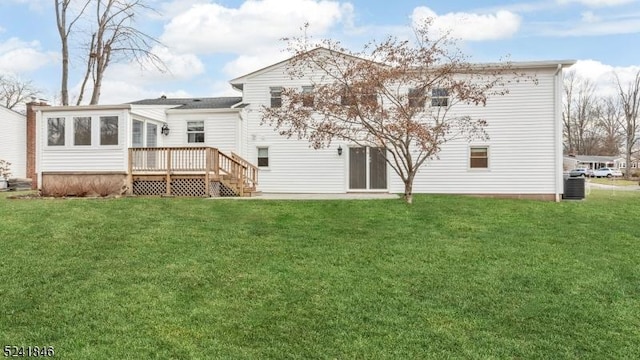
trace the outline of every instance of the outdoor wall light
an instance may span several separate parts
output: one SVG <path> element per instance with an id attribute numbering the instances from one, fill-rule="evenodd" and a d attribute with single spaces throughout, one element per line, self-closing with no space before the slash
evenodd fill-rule
<path id="1" fill-rule="evenodd" d="M 164 124 L 161 129 L 161 133 L 166 136 L 168 136 L 170 131 L 169 127 L 165 124 Z"/>
<path id="2" fill-rule="evenodd" d="M 343 151 L 342 147 L 339 145 L 339 147 L 337 149 L 338 155 L 341 156 Z"/>

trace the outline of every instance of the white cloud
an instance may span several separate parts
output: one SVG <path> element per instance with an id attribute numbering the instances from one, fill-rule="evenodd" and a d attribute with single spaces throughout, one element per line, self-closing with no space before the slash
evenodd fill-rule
<path id="1" fill-rule="evenodd" d="M 591 80 L 596 86 L 596 90 L 599 95 L 606 96 L 615 96 L 617 93 L 617 86 L 615 81 L 614 73 L 618 75 L 622 84 L 626 84 L 634 78 L 636 73 L 640 70 L 640 65 L 636 65 L 624 67 L 614 67 L 610 65 L 607 65 L 595 60 L 579 60 L 567 70 L 571 71 L 575 71 L 576 75 L 582 78 Z"/>
<path id="2" fill-rule="evenodd" d="M 231 79 L 241 76 L 260 69 L 267 66 L 272 65 L 286 59 L 290 56 L 281 52 L 272 50 L 258 55 L 241 55 L 232 61 L 228 62 L 223 68 L 223 72 Z"/>
<path id="3" fill-rule="evenodd" d="M 204 73 L 205 67 L 201 60 L 195 54 L 177 54 L 172 52 L 169 48 L 163 47 L 156 47 L 151 51 L 155 54 L 164 62 L 168 70 L 164 72 L 159 69 L 150 63 L 145 64 L 144 69 L 138 62 L 124 63 L 114 63 L 107 72 L 105 76 L 116 76 L 119 78 L 126 78 L 140 84 L 171 80 L 188 80 Z"/>
<path id="4" fill-rule="evenodd" d="M 578 3 L 590 7 L 604 7 L 617 6 L 631 3 L 637 0 L 557 0 L 558 4 L 563 4 Z"/>
<path id="5" fill-rule="evenodd" d="M 581 22 L 566 22 L 559 24 L 550 24 L 547 29 L 540 27 L 540 34 L 550 36 L 564 36 L 571 37 L 608 35 L 623 34 L 631 34 L 640 32 L 640 14 L 633 14 L 603 18 L 587 12 L 582 14 Z"/>
<path id="6" fill-rule="evenodd" d="M 231 8 L 210 2 L 194 4 L 187 10 L 173 18 L 165 27 L 161 40 L 170 47 L 182 52 L 203 53 L 260 53 L 263 49 L 278 46 L 278 40 L 284 37 L 301 34 L 299 28 L 307 21 L 310 25 L 310 35 L 323 34 L 337 24 L 350 22 L 354 7 L 348 3 L 340 3 L 336 1 L 300 0 L 285 1 L 277 0 L 247 0 L 238 8 Z"/>
<path id="7" fill-rule="evenodd" d="M 581 18 L 583 22 L 588 23 L 595 23 L 601 20 L 600 19 L 600 18 L 591 11 L 586 11 L 581 14 Z"/>
<path id="8" fill-rule="evenodd" d="M 100 104 L 121 104 L 143 99 L 152 98 L 157 98 L 163 95 L 176 98 L 191 97 L 194 95 L 184 90 L 165 91 L 161 89 L 152 89 L 138 85 L 126 80 L 105 80 L 102 85 L 101 89 Z M 71 100 L 74 105 L 79 93 L 80 86 L 78 83 L 70 92 Z M 85 90 L 85 98 L 84 105 L 88 102 L 92 89 L 90 88 Z"/>
<path id="9" fill-rule="evenodd" d="M 34 71 L 58 59 L 58 54 L 54 52 L 44 52 L 40 50 L 40 43 L 36 41 L 28 42 L 23 41 L 17 38 L 11 38 L 0 44 L 0 73 L 7 73 L 20 74 L 26 72 Z"/>
<path id="10" fill-rule="evenodd" d="M 502 39 L 511 37 L 519 30 L 522 20 L 520 16 L 512 12 L 503 10 L 498 11 L 492 14 L 486 14 L 464 13 L 462 12 L 439 15 L 427 7 L 421 6 L 414 9 L 411 18 L 414 25 L 418 25 L 427 18 L 433 19 L 433 28 L 440 33 L 451 31 L 451 36 L 463 40 L 476 41 Z"/>

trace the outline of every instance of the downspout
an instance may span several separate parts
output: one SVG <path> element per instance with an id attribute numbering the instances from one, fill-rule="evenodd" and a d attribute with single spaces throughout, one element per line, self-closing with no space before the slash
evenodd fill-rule
<path id="1" fill-rule="evenodd" d="M 555 107 L 554 112 L 555 160 L 555 201 L 560 202 L 562 198 L 561 193 L 563 193 L 563 183 L 562 158 L 562 138 L 560 124 L 561 114 L 562 92 L 560 91 L 561 81 L 560 75 L 562 72 L 562 64 L 558 64 L 554 76 L 554 103 Z"/>

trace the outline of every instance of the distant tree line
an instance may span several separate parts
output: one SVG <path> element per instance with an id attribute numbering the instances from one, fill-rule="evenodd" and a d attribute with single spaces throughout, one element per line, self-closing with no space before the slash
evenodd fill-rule
<path id="1" fill-rule="evenodd" d="M 564 151 L 568 154 L 613 156 L 622 154 L 628 166 L 633 160 L 637 160 L 639 145 L 638 137 L 640 130 L 638 115 L 640 104 L 640 71 L 637 72 L 632 80 L 628 82 L 622 82 L 618 74 L 614 74 L 616 94 L 608 96 L 598 95 L 597 87 L 593 81 L 580 77 L 574 71 L 570 71 L 565 75 L 564 84 L 563 124 Z"/>

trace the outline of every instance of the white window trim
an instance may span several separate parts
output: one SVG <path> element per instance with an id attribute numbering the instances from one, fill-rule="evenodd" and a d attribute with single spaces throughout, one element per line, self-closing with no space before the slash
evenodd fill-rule
<path id="1" fill-rule="evenodd" d="M 255 150 L 256 148 L 256 155 L 255 159 L 256 163 L 255 163 L 259 170 L 261 170 L 270 171 L 271 169 L 272 161 L 271 150 L 270 152 L 271 147 L 268 145 L 256 145 Z M 268 156 L 267 157 L 269 165 L 267 166 L 260 166 L 258 165 L 258 161 L 259 149 L 261 149 L 262 148 L 266 148 Z"/>
<path id="2" fill-rule="evenodd" d="M 118 150 L 126 148 L 129 140 L 123 136 L 123 131 L 125 131 L 123 114 L 119 113 L 89 114 L 82 113 L 78 114 L 42 114 L 43 144 L 42 150 L 47 151 L 52 151 L 87 150 Z M 100 145 L 100 139 L 101 132 L 100 125 L 100 117 L 118 117 L 118 144 L 114 145 Z M 91 145 L 75 145 L 75 137 L 74 117 L 86 117 L 91 118 Z M 65 126 L 65 141 L 64 145 L 49 145 L 48 138 L 48 118 L 63 118 Z"/>
<path id="3" fill-rule="evenodd" d="M 467 171 L 474 172 L 487 172 L 491 170 L 491 163 L 492 165 L 491 156 L 491 149 L 490 145 L 486 144 L 469 144 L 467 148 L 466 165 L 467 163 Z M 487 148 L 487 168 L 471 168 L 471 148 Z"/>
<path id="4" fill-rule="evenodd" d="M 205 146 L 207 140 L 206 129 L 206 122 L 203 118 L 203 120 L 186 120 L 185 123 L 185 130 L 186 128 L 185 135 L 186 136 L 185 143 L 189 146 Z M 189 134 L 196 134 L 198 133 L 202 133 L 204 137 L 203 142 L 189 142 Z M 202 122 L 203 126 L 203 130 L 201 131 L 189 131 L 189 123 L 193 123 L 191 122 Z"/>
<path id="5" fill-rule="evenodd" d="M 450 98 L 451 98 L 449 90 L 445 88 L 439 87 L 435 87 L 433 88 L 432 89 L 432 93 L 429 101 L 430 107 L 439 108 L 447 108 L 451 105 Z M 445 99 L 447 100 L 447 104 L 446 106 L 442 105 L 433 105 L 433 101 L 435 100 L 439 100 L 441 99 Z M 433 93 L 434 90 L 442 90 L 446 91 L 447 95 L 445 96 L 434 96 Z"/>

